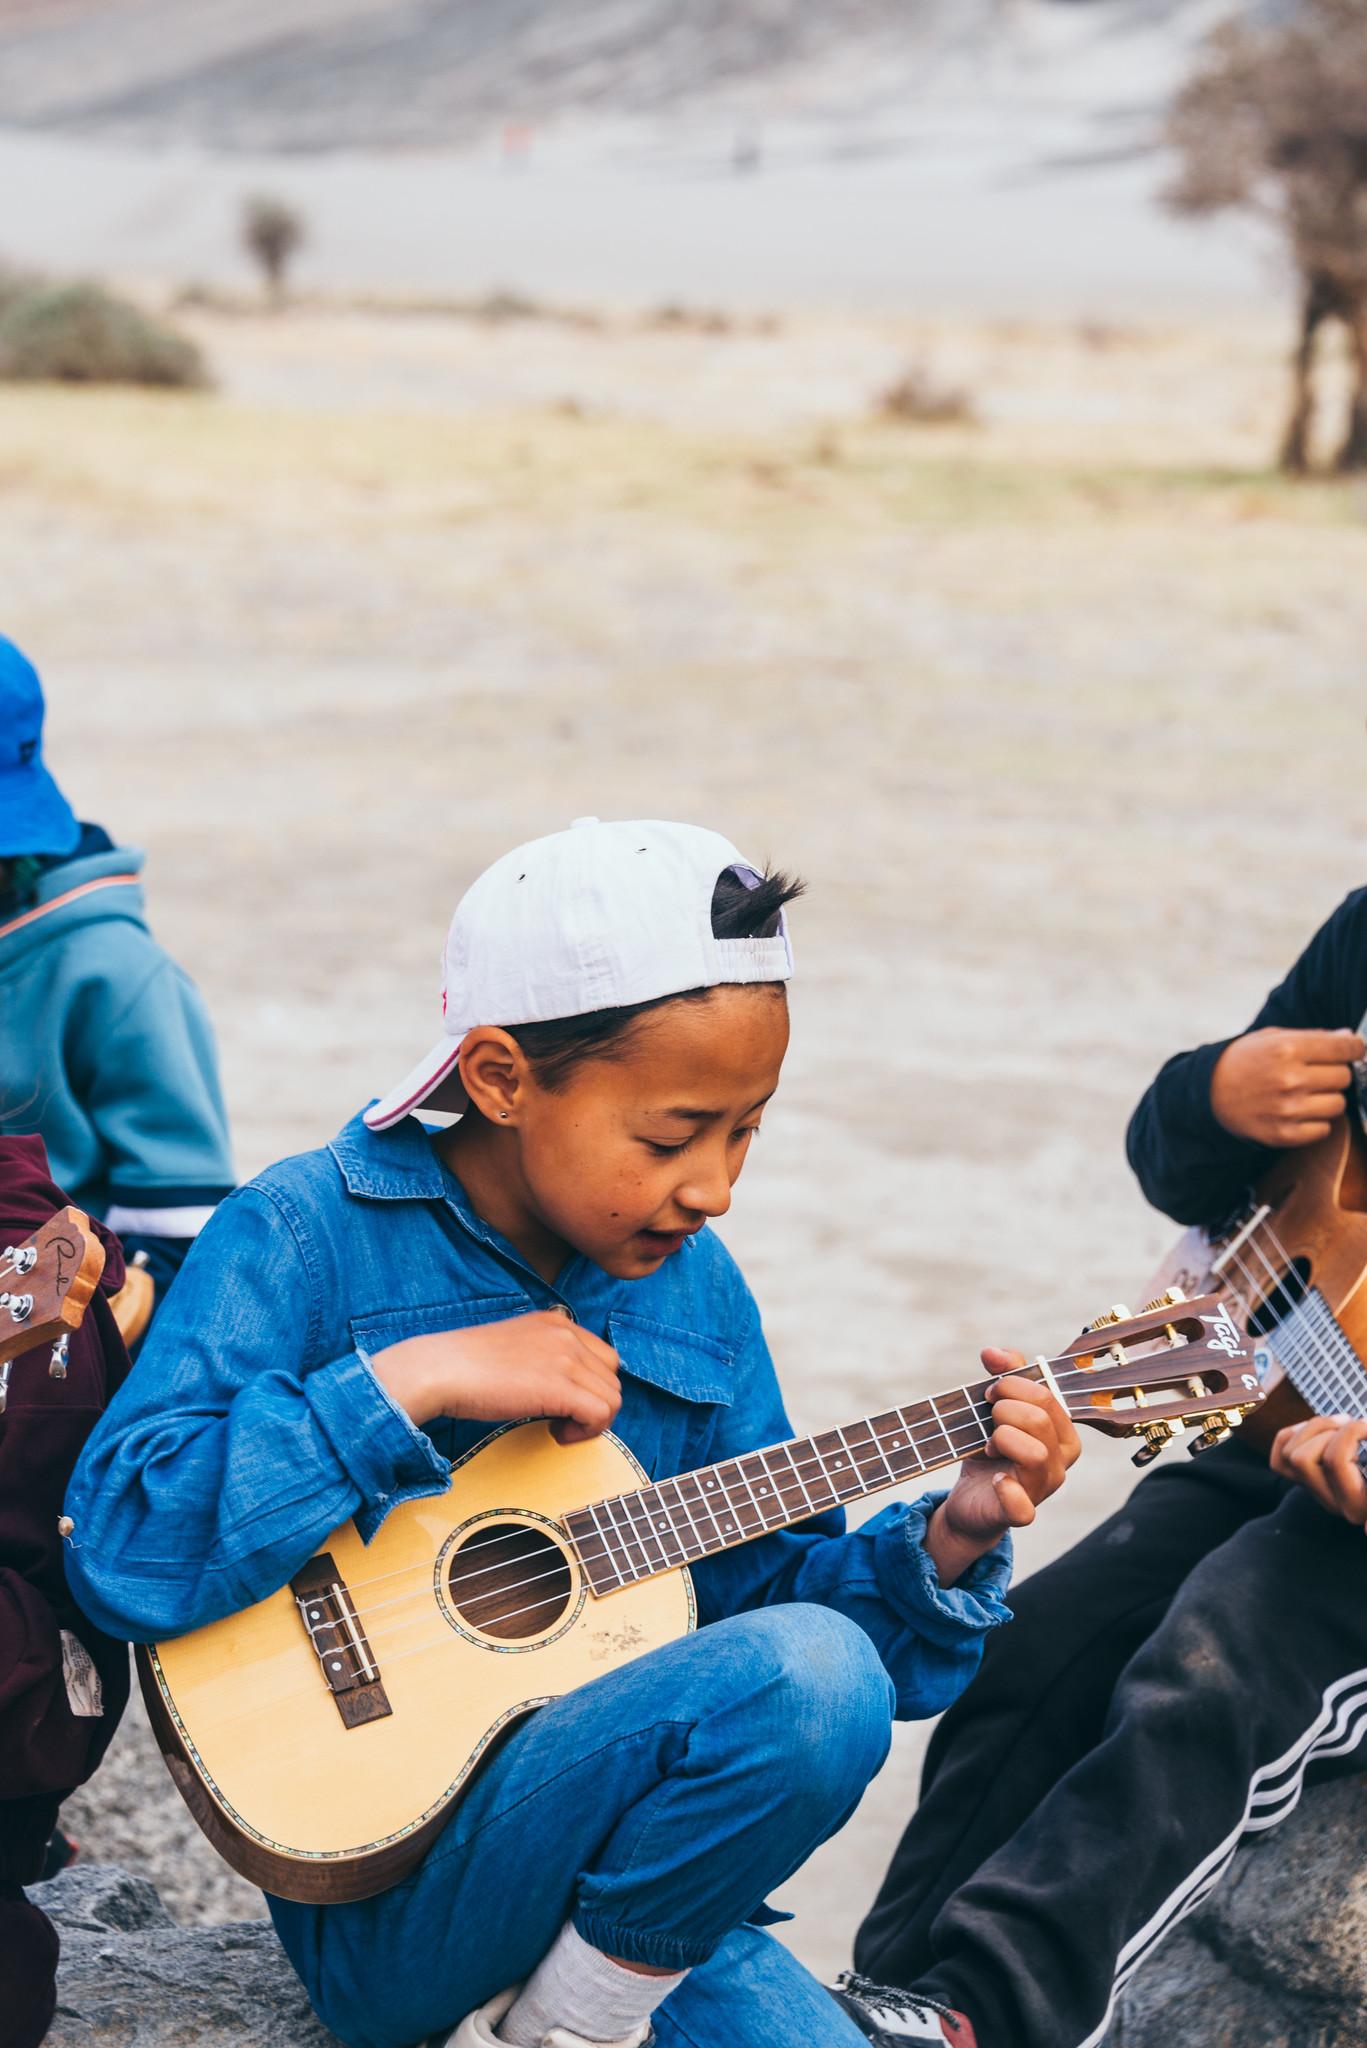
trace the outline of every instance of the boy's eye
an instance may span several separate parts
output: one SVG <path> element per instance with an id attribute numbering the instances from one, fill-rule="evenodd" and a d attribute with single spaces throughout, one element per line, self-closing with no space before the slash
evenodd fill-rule
<path id="1" fill-rule="evenodd" d="M 656 1157 L 667 1157 L 677 1155 L 687 1149 L 690 1140 L 686 1140 L 676 1144 L 664 1144 L 649 1140 L 644 1140 L 648 1148 Z"/>

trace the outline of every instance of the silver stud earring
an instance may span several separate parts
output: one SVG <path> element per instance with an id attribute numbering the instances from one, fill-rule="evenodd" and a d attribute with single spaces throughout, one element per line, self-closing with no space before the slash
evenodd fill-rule
<path id="1" fill-rule="evenodd" d="M 507 1120 L 508 1112 L 500 1112 L 500 1120 Z"/>

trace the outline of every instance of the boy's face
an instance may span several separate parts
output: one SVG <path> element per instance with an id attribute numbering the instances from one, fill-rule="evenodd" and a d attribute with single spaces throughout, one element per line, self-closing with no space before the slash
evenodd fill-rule
<path id="1" fill-rule="evenodd" d="M 540 1223 L 617 1278 L 645 1278 L 707 1220 L 725 1214 L 762 1112 L 777 1086 L 789 1035 L 787 1002 L 781 985 L 723 986 L 696 1000 L 667 1004 L 634 1023 L 606 1056 L 586 1060 L 553 1092 L 532 1081 L 519 1093 L 517 1129 L 522 1180 Z"/>

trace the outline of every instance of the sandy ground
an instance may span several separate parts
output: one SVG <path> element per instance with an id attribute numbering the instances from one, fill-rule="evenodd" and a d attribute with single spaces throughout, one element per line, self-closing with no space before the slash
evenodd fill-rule
<path id="1" fill-rule="evenodd" d="M 204 987 L 218 1026 L 242 1172 L 326 1137 L 433 1037 L 440 931 L 462 883 L 508 844 L 581 813 L 699 817 L 806 875 L 786 1084 L 723 1228 L 757 1290 L 799 1427 L 845 1418 L 969 1378 L 984 1340 L 1048 1349 L 1114 1300 L 1133 1299 L 1169 1232 L 1132 1187 L 1120 1145 L 1128 1109 L 1168 1050 L 1239 1026 L 1312 928 L 1361 876 L 1367 500 L 1334 485 L 1291 490 L 1266 472 L 1282 399 L 1276 325 L 1143 330 L 790 319 L 767 335 L 313 312 L 280 318 L 195 316 L 222 382 L 208 398 L 0 390 L 0 588 L 4 620 L 48 676 L 52 758 L 83 810 L 147 849 L 154 924 Z M 134 1717 L 106 1774 L 68 1810 L 88 1853 L 148 1869 L 185 1916 L 257 1911 L 193 1837 Z M 925 1728 L 909 1726 L 856 1819 L 783 1893 L 797 1950 L 822 1971 L 839 1967 L 913 1797 Z M 1124 1452 L 1099 1441 L 1019 1551 L 1036 1566 L 1098 1520 L 1130 1482 Z M 980 425 L 931 431 L 873 420 L 871 396 L 916 354 L 976 395 Z"/>

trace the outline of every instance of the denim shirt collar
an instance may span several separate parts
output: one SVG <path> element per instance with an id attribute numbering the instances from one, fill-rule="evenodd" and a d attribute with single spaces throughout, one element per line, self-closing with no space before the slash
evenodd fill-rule
<path id="1" fill-rule="evenodd" d="M 386 1201 L 445 1202 L 471 1236 L 483 1243 L 532 1282 L 533 1290 L 559 1299 L 562 1284 L 586 1261 L 573 1254 L 551 1283 L 535 1272 L 515 1246 L 477 1213 L 457 1176 L 442 1163 L 431 1143 L 432 1132 L 412 1115 L 384 1131 L 371 1131 L 360 1114 L 345 1125 L 328 1147 L 338 1166 L 349 1194 L 362 1198 Z"/>
<path id="2" fill-rule="evenodd" d="M 447 1172 L 430 1144 L 428 1130 L 412 1115 L 386 1131 L 370 1131 L 359 1114 L 344 1126 L 328 1147 L 338 1165 L 349 1193 L 362 1198 L 425 1201 L 459 1196 L 459 1202 L 474 1218 L 458 1182 Z"/>

